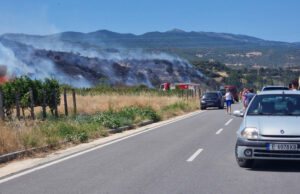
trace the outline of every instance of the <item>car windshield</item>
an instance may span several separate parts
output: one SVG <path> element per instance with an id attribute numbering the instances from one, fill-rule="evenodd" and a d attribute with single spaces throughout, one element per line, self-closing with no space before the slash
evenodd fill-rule
<path id="1" fill-rule="evenodd" d="M 250 105 L 247 115 L 275 115 L 296 116 L 300 116 L 300 95 L 274 94 L 272 95 L 259 95 L 254 98 L 252 103 Z"/>
<path id="2" fill-rule="evenodd" d="M 218 97 L 217 93 L 205 93 L 203 97 L 204 98 L 217 98 Z"/>

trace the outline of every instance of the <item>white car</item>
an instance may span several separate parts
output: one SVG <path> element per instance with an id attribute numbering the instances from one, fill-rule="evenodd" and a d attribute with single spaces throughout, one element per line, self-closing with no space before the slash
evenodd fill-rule
<path id="1" fill-rule="evenodd" d="M 235 149 L 236 160 L 240 167 L 251 167 L 254 160 L 261 159 L 266 159 L 270 160 L 274 159 L 279 160 L 300 160 L 300 91 L 272 90 L 274 91 L 263 91 L 255 96 L 244 113 L 237 111 L 233 112 L 235 116 L 244 116 L 243 121 L 237 133 L 237 141 Z"/>

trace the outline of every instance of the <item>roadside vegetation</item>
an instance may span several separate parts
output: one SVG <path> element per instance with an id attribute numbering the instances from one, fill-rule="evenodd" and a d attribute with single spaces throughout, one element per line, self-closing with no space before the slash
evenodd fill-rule
<path id="1" fill-rule="evenodd" d="M 100 86 L 93 89 L 86 89 L 76 90 L 77 108 L 77 114 L 72 114 L 67 117 L 64 114 L 64 103 L 63 99 L 58 107 L 59 118 L 51 114 L 50 108 L 47 108 L 47 119 L 43 120 L 41 107 L 36 108 L 36 120 L 30 119 L 30 114 L 29 110 L 25 110 L 25 119 L 18 120 L 13 114 L 9 121 L 0 123 L 0 155 L 20 150 L 46 146 L 53 149 L 59 147 L 61 142 L 68 142 L 76 144 L 89 141 L 96 138 L 105 137 L 109 135 L 109 129 L 115 129 L 124 126 L 131 126 L 134 128 L 136 124 L 148 120 L 159 121 L 199 109 L 199 102 L 198 97 L 183 98 L 178 91 L 165 92 L 161 92 L 151 89 L 138 87 L 126 88 L 117 88 Z M 69 103 L 72 99 L 71 93 L 67 95 Z M 72 105 L 70 105 L 68 110 L 72 113 Z"/>

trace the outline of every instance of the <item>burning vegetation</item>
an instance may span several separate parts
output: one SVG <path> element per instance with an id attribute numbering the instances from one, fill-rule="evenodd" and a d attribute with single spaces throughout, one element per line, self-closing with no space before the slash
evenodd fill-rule
<path id="1" fill-rule="evenodd" d="M 0 65 L 0 84 L 4 84 L 4 83 L 9 81 L 6 76 L 7 74 L 7 67 L 4 65 Z"/>

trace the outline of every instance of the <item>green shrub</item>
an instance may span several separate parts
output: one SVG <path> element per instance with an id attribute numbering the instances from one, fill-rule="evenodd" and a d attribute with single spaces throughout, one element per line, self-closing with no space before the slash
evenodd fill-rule
<path id="1" fill-rule="evenodd" d="M 86 132 L 84 131 L 79 131 L 81 132 L 77 132 L 76 135 L 76 139 L 77 139 L 81 142 L 87 142 L 88 140 L 88 136 Z"/>
<path id="2" fill-rule="evenodd" d="M 57 126 L 58 128 L 58 134 L 59 136 L 64 138 L 68 141 L 72 141 L 74 139 L 74 135 L 76 131 L 76 127 L 75 127 L 68 123 L 64 123 L 62 122 Z"/>
<path id="3" fill-rule="evenodd" d="M 120 120 L 114 112 L 103 112 L 105 113 L 100 113 L 94 116 L 94 121 L 99 123 L 105 127 L 113 129 L 117 128 L 121 126 L 121 122 Z"/>
<path id="4" fill-rule="evenodd" d="M 53 112 L 54 106 L 53 90 L 57 91 L 56 99 L 59 106 L 60 102 L 60 97 L 59 82 L 55 79 L 47 79 L 43 82 L 39 80 L 31 80 L 28 76 L 23 76 L 10 82 L 6 82 L 6 83 L 0 86 L 3 92 L 5 113 L 9 116 L 12 112 L 12 110 L 15 106 L 16 101 L 15 96 L 17 90 L 20 101 L 20 105 L 22 109 L 30 108 L 30 88 L 32 89 L 34 104 L 34 106 L 42 106 L 43 99 L 42 96 L 42 89 L 44 89 L 46 93 L 46 105 L 49 106 L 51 111 Z"/>
<path id="5" fill-rule="evenodd" d="M 159 121 L 160 119 L 160 117 L 155 110 L 154 110 L 150 107 L 144 107 L 142 108 L 141 108 L 139 112 L 140 116 L 144 119 L 149 119 L 155 121 Z"/>

